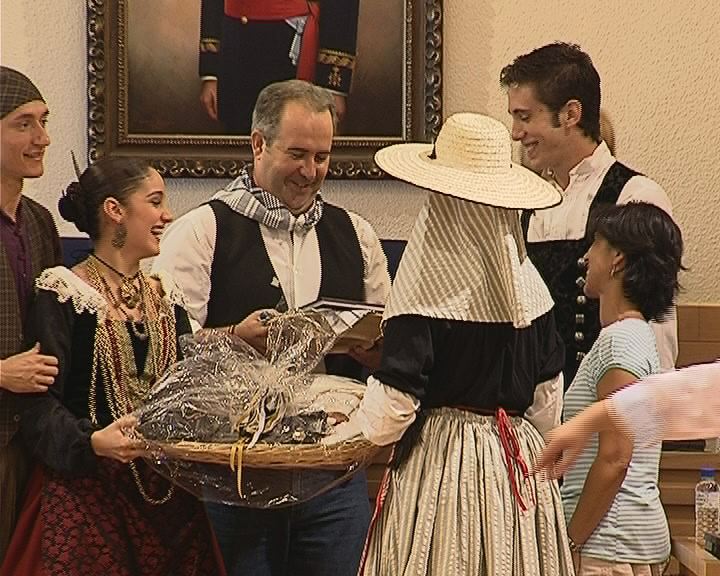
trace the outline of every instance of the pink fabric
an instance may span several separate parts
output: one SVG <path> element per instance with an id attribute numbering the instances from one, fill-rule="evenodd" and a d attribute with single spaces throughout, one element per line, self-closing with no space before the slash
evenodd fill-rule
<path id="1" fill-rule="evenodd" d="M 620 391 L 610 399 L 611 408 L 610 412 L 619 427 L 631 433 L 637 443 L 646 445 L 663 440 L 669 440 L 718 437 L 720 433 L 720 361 L 709 364 L 698 365 L 666 373 L 656 374 Z"/>

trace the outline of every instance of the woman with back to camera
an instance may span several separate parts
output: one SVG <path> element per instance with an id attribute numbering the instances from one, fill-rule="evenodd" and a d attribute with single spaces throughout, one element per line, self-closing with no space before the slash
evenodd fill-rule
<path id="1" fill-rule="evenodd" d="M 178 335 L 191 331 L 179 289 L 167 276 L 149 277 L 140 270 L 141 259 L 158 255 L 160 235 L 173 216 L 167 207 L 163 180 L 156 171 L 143 163 L 125 158 L 104 158 L 86 169 L 68 188 L 59 205 L 61 215 L 91 237 L 94 247 L 88 258 L 71 269 L 56 267 L 45 270 L 36 282 L 37 293 L 30 327 L 44 352 L 58 357 L 60 370 L 53 387 L 44 393 L 15 398 L 20 408 L 22 437 L 34 457 L 39 461 L 2 573 L 57 575 L 212 575 L 220 573 L 214 554 L 212 537 L 202 504 L 150 470 L 139 457 L 139 444 L 127 434 L 136 422 L 129 414 L 140 405 L 155 380 L 178 358 Z"/>
<path id="2" fill-rule="evenodd" d="M 660 365 L 655 338 L 648 321 L 662 320 L 672 307 L 679 288 L 678 282 L 683 246 L 680 230 L 669 215 L 658 207 L 645 203 L 608 206 L 594 219 L 588 232 L 594 240 L 586 255 L 587 278 L 584 290 L 588 297 L 599 299 L 602 330 L 598 339 L 582 362 L 577 374 L 565 395 L 564 419 L 568 420 L 589 405 L 642 378 L 660 371 Z M 605 430 L 591 440 L 579 457 L 577 463 L 565 476 L 561 490 L 576 571 L 580 576 L 610 573 L 620 575 L 659 575 L 670 553 L 669 531 L 658 488 L 658 471 L 661 447 L 658 443 L 633 450 L 632 441 L 619 431 Z"/>
<path id="3" fill-rule="evenodd" d="M 400 264 L 383 317 L 384 342 L 380 368 L 370 377 L 361 405 L 349 421 L 336 427 L 335 440 L 361 435 L 378 446 L 396 443 L 390 467 L 382 483 L 361 573 L 367 576 L 404 575 L 425 576 L 572 576 L 573 570 L 558 486 L 553 482 L 540 482 L 529 476 L 527 468 L 544 446 L 540 430 L 559 422 L 564 348 L 556 328 L 551 295 L 525 252 L 518 209 L 544 209 L 560 202 L 560 194 L 537 175 L 511 162 L 510 134 L 501 122 L 483 115 L 462 112 L 446 119 L 435 144 L 411 143 L 395 145 L 378 151 L 376 161 L 387 173 L 430 191 L 418 216 Z"/>

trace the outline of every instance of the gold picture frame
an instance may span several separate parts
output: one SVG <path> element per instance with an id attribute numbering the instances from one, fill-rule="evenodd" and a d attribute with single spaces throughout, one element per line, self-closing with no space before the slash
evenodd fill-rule
<path id="1" fill-rule="evenodd" d="M 198 113 L 192 107 L 199 104 L 199 75 L 191 79 L 193 62 L 197 65 L 197 42 L 200 30 L 193 24 L 200 0 L 166 0 L 185 12 L 168 20 L 160 9 L 161 0 L 88 0 L 88 154 L 91 162 L 104 154 L 146 158 L 164 177 L 234 177 L 251 156 L 248 136 L 225 136 L 215 129 L 188 127 L 171 124 L 188 121 Z M 334 141 L 329 178 L 368 179 L 385 177 L 373 160 L 375 150 L 386 145 L 410 141 L 433 141 L 442 123 L 442 0 L 399 0 L 395 3 L 384 0 L 362 0 L 358 31 L 358 49 L 356 73 L 348 100 L 349 115 L 356 112 L 355 125 L 360 127 L 373 124 L 359 115 L 372 111 L 377 116 L 402 118 L 382 133 L 339 134 Z M 393 93 L 398 110 L 384 97 L 377 104 L 370 101 L 353 106 L 358 71 L 365 63 L 367 96 L 373 87 L 389 84 L 401 87 Z M 391 82 L 383 82 L 372 76 L 372 64 L 394 62 L 387 76 Z M 396 39 L 380 60 L 374 52 L 389 35 Z M 163 117 L 166 109 L 182 101 L 185 107 Z M 367 10 L 393 10 L 385 16 L 367 12 Z M 178 21 L 185 22 L 184 28 L 171 28 Z M 153 12 L 144 12 L 149 5 L 153 6 Z M 159 13 L 157 22 L 148 21 Z M 388 22 L 399 17 L 403 22 Z M 362 94 L 362 83 L 357 90 Z"/>

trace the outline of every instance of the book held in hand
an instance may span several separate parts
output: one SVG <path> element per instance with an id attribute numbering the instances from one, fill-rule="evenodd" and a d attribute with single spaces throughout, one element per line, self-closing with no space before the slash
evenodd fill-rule
<path id="1" fill-rule="evenodd" d="M 380 337 L 380 329 L 384 305 L 347 300 L 324 298 L 302 307 L 302 310 L 320 312 L 329 323 L 338 337 L 329 353 L 336 354 L 346 353 L 357 346 L 371 348 Z"/>

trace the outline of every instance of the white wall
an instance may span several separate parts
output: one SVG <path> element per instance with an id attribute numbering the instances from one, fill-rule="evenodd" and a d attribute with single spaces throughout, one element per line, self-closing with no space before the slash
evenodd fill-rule
<path id="1" fill-rule="evenodd" d="M 578 42 L 591 56 L 602 77 L 603 106 L 610 112 L 615 128 L 618 158 L 661 183 L 673 201 L 675 216 L 683 230 L 686 247 L 686 263 L 692 268 L 681 280 L 687 291 L 681 295 L 681 302 L 720 302 L 720 255 L 720 164 L 715 143 L 720 129 L 720 108 L 716 104 L 720 91 L 720 2 L 714 0 L 679 1 L 675 0 L 606 0 L 598 3 L 587 0 L 492 0 L 445 0 L 445 114 L 473 108 L 509 122 L 506 100 L 498 87 L 499 71 L 517 55 L 554 40 Z"/>
<path id="2" fill-rule="evenodd" d="M 657 180 L 668 192 L 685 235 L 687 260 L 692 269 L 683 279 L 686 290 L 682 302 L 720 302 L 720 257 L 716 254 L 720 241 L 720 163 L 716 160 L 720 113 L 716 100 L 720 94 L 720 2 L 713 0 L 682 2 L 674 0 L 609 0 L 602 2 L 580 0 L 444 0 L 444 84 L 445 114 L 469 109 L 490 114 L 508 123 L 505 98 L 497 83 L 500 69 L 517 55 L 549 41 L 564 40 L 577 42 L 591 54 L 603 80 L 603 100 L 615 123 L 619 158 Z M 85 2 L 81 0 L 1 0 L 2 63 L 19 68 L 33 78 L 50 104 L 52 145 L 48 150 L 45 177 L 28 184 L 27 191 L 57 213 L 56 203 L 60 190 L 73 178 L 69 149 L 86 158 L 86 81 Z M 397 182 L 331 182 L 326 185 L 325 196 L 369 218 L 383 238 L 406 238 L 424 194 Z M 180 214 L 210 196 L 224 181 L 177 179 L 167 181 L 173 209 Z M 58 218 L 62 235 L 77 234 L 72 227 Z"/>

